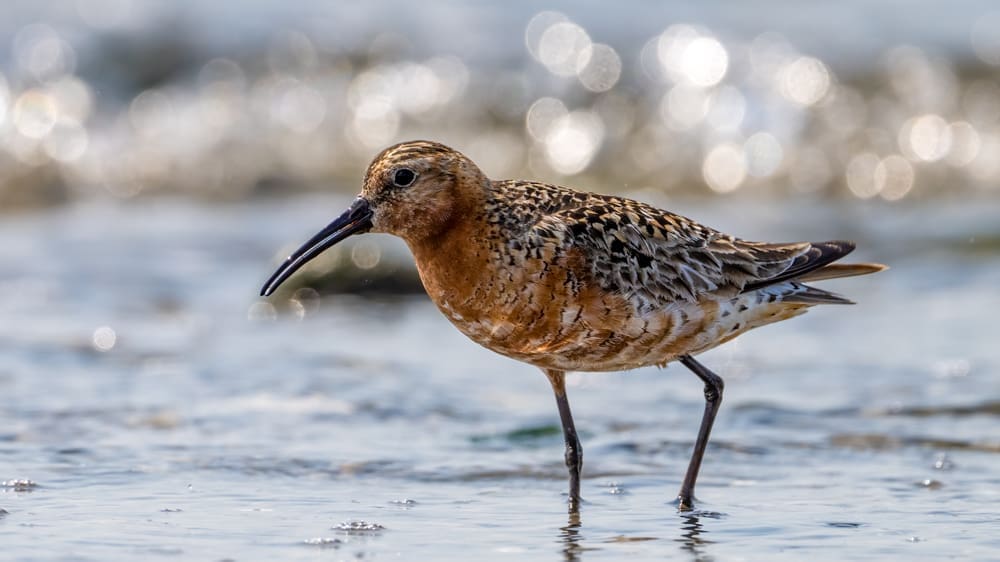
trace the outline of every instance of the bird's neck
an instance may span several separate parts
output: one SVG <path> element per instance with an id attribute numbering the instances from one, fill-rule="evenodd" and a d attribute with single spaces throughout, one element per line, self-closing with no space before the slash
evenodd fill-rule
<path id="1" fill-rule="evenodd" d="M 443 310 L 454 308 L 464 309 L 472 305 L 477 288 L 485 284 L 494 271 L 490 266 L 497 253 L 497 244 L 503 242 L 495 236 L 491 236 L 491 226 L 482 201 L 476 201 L 463 208 L 457 209 L 447 227 L 432 236 L 406 241 L 414 256 L 421 279 L 429 296 Z"/>

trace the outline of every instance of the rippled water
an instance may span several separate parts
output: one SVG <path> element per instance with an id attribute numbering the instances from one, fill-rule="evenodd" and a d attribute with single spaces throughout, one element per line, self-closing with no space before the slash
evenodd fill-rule
<path id="1" fill-rule="evenodd" d="M 571 377 L 569 392 L 585 448 L 584 505 L 578 517 L 567 516 L 561 434 L 548 384 L 538 372 L 465 341 L 423 297 L 370 300 L 328 295 L 302 319 L 285 312 L 272 321 L 255 296 L 282 246 L 303 240 L 343 206 L 345 200 L 320 198 L 212 208 L 154 199 L 132 206 L 83 206 L 4 218 L 0 228 L 0 536 L 4 559 L 446 559 L 610 560 L 623 558 L 774 559 L 996 558 L 1000 517 L 1000 364 L 994 313 L 1000 309 L 1000 228 L 995 204 L 895 206 L 758 205 L 743 201 L 670 205 L 677 210 L 745 237 L 777 239 L 851 237 L 861 242 L 860 258 L 884 260 L 894 267 L 886 274 L 826 284 L 857 299 L 859 306 L 818 309 L 801 318 L 757 331 L 703 357 L 729 384 L 702 473 L 699 511 L 680 515 L 670 503 L 683 474 L 702 408 L 700 384 L 682 367 Z"/>

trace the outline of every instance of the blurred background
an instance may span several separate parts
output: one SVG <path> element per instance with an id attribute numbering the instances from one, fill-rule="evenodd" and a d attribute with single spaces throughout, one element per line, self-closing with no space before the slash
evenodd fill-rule
<path id="1" fill-rule="evenodd" d="M 895 202 L 907 199 L 996 197 L 1000 166 L 1000 88 L 998 82 L 1000 11 L 989 11 L 991 2 L 884 2 L 795 6 L 777 0 L 735 5 L 715 1 L 693 8 L 680 3 L 638 2 L 612 17 L 600 3 L 554 3 L 549 11 L 527 1 L 495 6 L 453 1 L 415 7 L 402 2 L 219 2 L 127 0 L 80 0 L 64 2 L 16 2 L 0 25 L 5 40 L 0 81 L 0 119 L 3 165 L 0 200 L 5 211 L 91 199 L 125 200 L 162 194 L 229 201 L 308 190 L 352 189 L 371 156 L 389 143 L 419 137 L 438 139 L 461 148 L 495 176 L 538 176 L 607 190 L 644 189 L 706 196 L 739 192 L 755 196 L 819 196 Z"/>
<path id="2" fill-rule="evenodd" d="M 848 532 L 861 552 L 986 556 L 1000 544 L 978 531 L 1000 489 L 996 466 L 1000 355 L 991 314 L 1000 309 L 1000 11 L 993 1 L 745 2 L 531 2 L 481 3 L 75 0 L 8 2 L 0 23 L 0 487 L 0 537 L 16 556 L 30 556 L 38 539 L 57 537 L 89 556 L 208 554 L 307 556 L 299 542 L 379 555 L 418 547 L 429 528 L 445 536 L 456 530 L 483 550 L 575 559 L 587 550 L 658 555 L 678 547 L 697 557 L 741 553 L 739 542 L 752 535 L 761 555 L 842 544 Z M 348 205 L 372 156 L 389 144 L 416 138 L 439 140 L 468 154 L 493 178 L 524 177 L 637 197 L 745 238 L 778 240 L 851 238 L 859 242 L 858 258 L 891 264 L 887 274 L 828 284 L 862 303 L 853 309 L 824 310 L 745 337 L 705 357 L 732 385 L 702 474 L 716 516 L 655 519 L 683 471 L 701 407 L 699 385 L 676 369 L 570 379 L 590 473 L 584 488 L 598 523 L 564 521 L 560 431 L 544 378 L 461 339 L 425 298 L 405 246 L 386 236 L 356 237 L 313 263 L 268 301 L 255 296 L 276 263 Z M 376 518 L 396 533 L 330 527 L 331 519 Z M 762 529 L 757 508 L 791 496 L 793 500 Z M 545 518 L 476 527 L 523 511 L 526 504 Z M 438 543 L 440 560 L 462 553 Z M 873 497 L 881 507 L 854 512 Z"/>

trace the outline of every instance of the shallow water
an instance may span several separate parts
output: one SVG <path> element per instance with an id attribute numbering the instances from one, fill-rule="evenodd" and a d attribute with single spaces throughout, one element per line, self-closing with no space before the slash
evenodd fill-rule
<path id="1" fill-rule="evenodd" d="M 569 390 L 586 455 L 580 516 L 567 516 L 561 434 L 549 386 L 536 370 L 493 354 L 463 339 L 423 297 L 368 299 L 327 295 L 317 307 L 276 315 L 254 297 L 282 248 L 305 239 L 347 203 L 342 197 L 212 207 L 158 200 L 123 206 L 88 205 L 4 218 L 0 230 L 0 434 L 0 540 L 4 559 L 420 559 L 615 560 L 623 557 L 715 559 L 995 559 L 1000 548 L 1000 364 L 994 314 L 1000 307 L 1000 223 L 995 203 L 883 207 L 674 202 L 672 208 L 750 239 L 853 238 L 860 242 L 859 258 L 884 260 L 894 267 L 886 274 L 826 284 L 858 300 L 857 307 L 831 307 L 752 333 L 702 357 L 729 385 L 701 475 L 698 511 L 681 515 L 670 503 L 679 486 L 702 408 L 700 384 L 682 367 L 571 377 Z"/>

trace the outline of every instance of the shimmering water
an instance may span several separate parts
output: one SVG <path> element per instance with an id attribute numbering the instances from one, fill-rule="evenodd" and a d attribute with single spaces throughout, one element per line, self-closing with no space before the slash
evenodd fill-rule
<path id="1" fill-rule="evenodd" d="M 850 237 L 862 243 L 859 258 L 884 260 L 894 268 L 882 275 L 827 283 L 859 301 L 856 307 L 826 307 L 787 323 L 759 330 L 702 357 L 729 382 L 700 483 L 698 512 L 681 514 L 669 503 L 678 489 L 702 408 L 700 384 L 683 367 L 570 377 L 570 394 L 585 450 L 584 505 L 578 517 L 566 515 L 561 435 L 548 383 L 533 369 L 500 357 L 463 339 L 423 297 L 368 299 L 335 295 L 274 317 L 254 296 L 282 247 L 303 240 L 341 208 L 343 197 L 213 207 L 153 199 L 130 206 L 88 205 L 4 218 L 0 226 L 0 490 L 0 559 L 134 559 L 235 560 L 356 559 L 510 560 L 731 559 L 995 559 L 1000 548 L 1000 364 L 995 314 L 1000 308 L 1000 226 L 996 205 L 757 205 L 744 201 L 669 204 L 679 211 L 742 236 L 775 240 Z"/>

